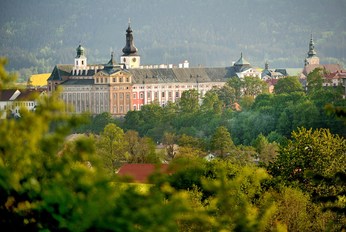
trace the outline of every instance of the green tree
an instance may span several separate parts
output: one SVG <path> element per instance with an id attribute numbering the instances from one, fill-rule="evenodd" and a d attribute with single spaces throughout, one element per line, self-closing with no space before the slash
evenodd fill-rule
<path id="1" fill-rule="evenodd" d="M 272 161 L 273 161 L 276 156 L 277 156 L 279 147 L 278 147 L 276 143 L 269 143 L 268 139 L 262 134 L 261 134 L 254 140 L 253 145 L 256 150 L 256 151 L 258 154 L 259 161 L 262 163 L 267 164 Z"/>
<path id="2" fill-rule="evenodd" d="M 156 155 L 155 150 L 155 143 L 150 138 L 146 137 L 141 138 L 138 133 L 139 132 L 132 130 L 128 130 L 124 135 L 126 158 L 127 162 L 132 163 L 154 163 L 159 162 L 159 157 Z"/>
<path id="3" fill-rule="evenodd" d="M 208 91 L 203 98 L 203 102 L 201 106 L 201 111 L 204 112 L 212 112 L 216 114 L 220 114 L 222 111 L 222 102 L 219 98 L 216 92 L 210 91 Z"/>
<path id="4" fill-rule="evenodd" d="M 183 92 L 181 97 L 178 103 L 181 112 L 186 113 L 194 113 L 198 111 L 199 109 L 199 96 L 197 90 L 193 89 L 191 89 Z"/>
<path id="5" fill-rule="evenodd" d="M 315 68 L 313 71 L 308 74 L 307 79 L 307 91 L 309 95 L 313 94 L 318 91 L 322 90 L 323 86 L 323 75 L 325 74 L 325 70 L 324 70 L 320 68 Z"/>
<path id="6" fill-rule="evenodd" d="M 296 92 L 303 91 L 303 89 L 302 85 L 299 80 L 298 77 L 293 76 L 289 76 L 284 78 L 279 79 L 277 83 L 274 88 L 275 95 L 276 94 L 285 94 L 283 93 L 289 94 L 293 92 Z"/>
<path id="7" fill-rule="evenodd" d="M 227 155 L 226 154 L 230 152 L 233 147 L 234 149 L 234 144 L 232 140 L 231 136 L 226 127 L 221 126 L 219 127 L 218 127 L 212 137 L 210 142 L 212 151 L 213 151 L 218 155 L 223 158 Z"/>
<path id="8" fill-rule="evenodd" d="M 313 176 L 318 174 L 327 177 L 333 176 L 338 172 L 343 172 L 346 168 L 346 157 L 345 153 L 346 149 L 346 143 L 345 139 L 337 135 L 331 134 L 328 129 L 324 129 L 308 130 L 304 128 L 299 128 L 298 130 L 292 132 L 292 140 L 288 141 L 287 145 L 280 148 L 279 154 L 273 163 L 269 164 L 269 172 L 280 180 L 284 180 L 287 184 L 299 186 L 302 190 L 319 195 L 322 194 L 334 194 L 337 189 L 329 187 L 322 183 L 314 184 L 312 180 Z"/>
<path id="9" fill-rule="evenodd" d="M 223 103 L 224 106 L 228 108 L 232 106 L 234 103 L 238 101 L 237 97 L 236 93 L 237 94 L 236 90 L 232 87 L 230 85 L 228 81 L 224 86 L 219 89 L 215 89 L 209 90 L 217 93 L 218 97 Z M 240 94 L 239 97 L 240 99 Z"/>
<path id="10" fill-rule="evenodd" d="M 257 77 L 249 76 L 245 76 L 243 80 L 243 84 L 242 89 L 243 95 L 248 96 L 256 97 L 258 95 L 262 93 L 268 92 L 268 87 L 266 82 Z"/>
<path id="11" fill-rule="evenodd" d="M 122 129 L 112 123 L 110 123 L 105 127 L 103 132 L 102 132 L 97 140 L 97 149 L 98 155 L 103 159 L 104 165 L 111 174 L 114 175 L 116 170 L 120 165 L 121 161 L 124 161 L 125 156 L 125 149 L 126 145 L 124 137 L 124 133 Z"/>
<path id="12" fill-rule="evenodd" d="M 175 144 L 176 142 L 176 137 L 175 135 L 171 133 L 165 132 L 163 138 L 163 144 L 165 145 L 166 149 L 166 155 L 168 160 L 171 160 L 175 158 L 176 154 Z"/>
<path id="13" fill-rule="evenodd" d="M 234 97 L 232 104 L 235 102 L 239 102 L 240 99 L 243 94 L 242 95 L 242 90 L 244 85 L 243 81 L 239 78 L 238 77 L 234 77 L 230 79 L 226 84 L 228 86 L 233 89 L 231 90 L 233 91 L 229 90 L 228 92 L 233 93 Z"/>

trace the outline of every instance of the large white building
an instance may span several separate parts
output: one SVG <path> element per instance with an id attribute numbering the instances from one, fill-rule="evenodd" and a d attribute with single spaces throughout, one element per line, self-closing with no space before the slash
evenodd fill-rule
<path id="1" fill-rule="evenodd" d="M 48 80 L 48 92 L 55 91 L 58 85 L 62 88 L 62 97 L 65 102 L 73 105 L 75 113 L 88 112 L 94 114 L 98 114 L 104 112 L 109 112 L 113 115 L 124 115 L 131 110 L 140 110 L 142 106 L 153 102 L 157 102 L 164 107 L 169 101 L 174 102 L 178 101 L 184 91 L 191 89 L 196 89 L 202 98 L 209 89 L 222 87 L 230 78 L 249 76 L 261 77 L 261 72 L 251 66 L 249 62 L 245 60 L 242 54 L 237 62 L 235 62 L 232 66 L 216 68 L 200 67 L 193 68 L 189 67 L 188 60 L 176 66 L 171 64 L 165 65 L 141 65 L 141 61 L 138 50 L 135 46 L 131 27 L 129 23 L 126 33 L 126 42 L 125 46 L 122 50 L 123 54 L 120 57 L 120 63 L 116 62 L 112 52 L 110 61 L 106 64 L 88 64 L 84 48 L 80 44 L 76 50 L 77 54 L 73 65 L 69 64 L 59 64 L 55 66 Z"/>

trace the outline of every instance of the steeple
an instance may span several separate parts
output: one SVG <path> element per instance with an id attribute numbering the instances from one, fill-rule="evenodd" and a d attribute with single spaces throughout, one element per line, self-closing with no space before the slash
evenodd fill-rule
<path id="1" fill-rule="evenodd" d="M 75 58 L 74 67 L 75 70 L 82 70 L 86 69 L 87 65 L 87 59 L 85 55 L 85 49 L 79 43 L 79 45 L 76 49 L 76 53 L 77 53 Z"/>
<path id="2" fill-rule="evenodd" d="M 129 19 L 128 27 L 126 31 L 126 44 L 124 48 L 122 50 L 123 54 L 120 58 L 120 63 L 125 65 L 126 70 L 127 69 L 134 68 L 139 68 L 140 66 L 140 57 L 137 52 L 138 52 L 138 50 L 135 46 L 133 40 L 132 30 L 131 28 L 130 21 Z"/>
<path id="3" fill-rule="evenodd" d="M 243 58 L 243 55 L 241 51 L 241 55 L 237 62 L 234 63 L 234 67 L 236 71 L 237 72 L 241 72 L 249 68 L 251 67 L 249 66 L 251 66 L 249 62 Z"/>
<path id="4" fill-rule="evenodd" d="M 316 51 L 314 49 L 314 43 L 312 34 L 311 33 L 311 37 L 309 45 L 308 58 L 315 56 L 316 56 Z"/>
<path id="5" fill-rule="evenodd" d="M 124 48 L 122 50 L 124 54 L 122 54 L 128 56 L 131 55 L 137 55 L 138 49 L 135 47 L 133 39 L 132 31 L 130 23 L 130 18 L 129 20 L 128 27 L 126 31 L 126 44 Z"/>
<path id="6" fill-rule="evenodd" d="M 307 58 L 304 61 L 304 65 L 306 66 L 312 64 L 319 64 L 319 59 L 316 54 L 317 54 L 315 50 L 314 49 L 314 43 L 312 34 L 311 33 L 311 38 L 309 44 L 309 50 L 307 54 Z"/>
<path id="7" fill-rule="evenodd" d="M 269 70 L 269 65 L 267 60 L 265 63 L 265 70 Z"/>

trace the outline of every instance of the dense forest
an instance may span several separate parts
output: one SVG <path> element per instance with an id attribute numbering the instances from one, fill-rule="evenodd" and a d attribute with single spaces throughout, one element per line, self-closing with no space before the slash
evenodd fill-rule
<path id="1" fill-rule="evenodd" d="M 274 68 L 302 67 L 306 54 L 311 33 L 313 33 L 317 51 L 322 63 L 339 63 L 345 66 L 346 58 L 346 17 L 344 13 L 346 1 L 342 0 L 323 1 L 295 0 L 290 1 L 274 0 L 231 1 L 227 0 L 207 1 L 191 0 L 187 2 L 182 0 L 166 1 L 149 0 L 145 1 L 116 1 L 104 0 L 95 2 L 90 0 L 74 1 L 65 0 L 57 1 L 50 0 L 46 1 L 34 0 L 23 1 L 2 0 L 0 11 L 0 55 L 9 58 L 10 62 L 8 67 L 10 71 L 18 71 L 20 75 L 19 81 L 24 81 L 33 73 L 51 72 L 55 64 L 62 63 L 67 64 L 73 62 L 76 48 L 80 42 L 87 48 L 88 63 L 104 63 L 108 60 L 110 51 L 114 50 L 116 55 L 121 56 L 121 50 L 125 44 L 125 31 L 130 17 L 134 33 L 135 43 L 138 48 L 144 64 L 179 63 L 186 59 L 194 66 L 226 66 L 237 60 L 241 51 L 254 66 L 263 67 L 266 60 Z"/>
<path id="2" fill-rule="evenodd" d="M 257 94 L 261 83 L 250 78 L 240 82 L 229 83 L 222 89 L 209 92 L 201 105 L 195 92 L 187 90 L 178 105 L 161 108 L 154 104 L 146 106 L 142 111 L 129 113 L 123 121 L 115 120 L 106 114 L 92 118 L 92 125 L 88 116 L 66 114 L 64 105 L 57 92 L 39 99 L 39 107 L 34 111 L 21 110 L 21 118 L 0 120 L 0 226 L 8 231 L 190 231 L 339 231 L 345 230 L 346 138 L 330 131 L 345 127 L 345 109 L 338 90 L 321 88 L 318 72 L 309 76 L 312 90 L 305 94 L 296 84 L 297 78 L 286 78 L 273 95 L 261 94 L 254 100 L 250 94 Z M 169 175 L 156 171 L 145 184 L 132 183 L 131 179 L 119 177 L 115 172 L 123 163 L 156 163 L 158 167 L 163 160 L 169 163 Z M 5 59 L 0 59 L 0 88 L 6 88 L 15 78 L 4 70 Z M 248 146 L 242 144 L 250 141 L 262 123 L 267 121 L 266 125 L 278 131 L 276 136 L 269 136 L 265 130 Z M 223 105 L 221 96 L 240 99 L 242 111 L 232 110 L 232 106 Z M 73 131 L 85 129 L 90 132 L 67 140 Z M 158 151 L 154 139 L 158 139 L 161 134 L 164 150 Z M 246 96 L 237 94 L 236 85 L 246 87 Z M 217 158 L 208 162 L 203 157 L 211 151 Z M 248 130 L 244 138 L 234 132 Z M 197 112 L 207 118 L 202 123 L 197 116 Z M 238 121 L 238 130 L 233 130 L 233 120 Z M 254 115 L 260 121 L 252 120 L 245 113 Z M 137 123 L 140 134 L 130 127 Z M 321 107 L 326 102 L 330 103 L 327 109 Z M 181 118 L 176 116 L 176 110 L 180 111 Z M 168 129 L 162 134 L 164 123 Z M 293 131 L 283 140 L 284 134 Z M 247 125 L 241 123 L 243 117 Z"/>

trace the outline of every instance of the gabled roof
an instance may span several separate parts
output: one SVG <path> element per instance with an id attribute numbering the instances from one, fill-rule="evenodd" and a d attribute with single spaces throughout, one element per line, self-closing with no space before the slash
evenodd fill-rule
<path id="1" fill-rule="evenodd" d="M 52 72 L 52 73 L 48 79 L 48 81 L 62 81 L 68 79 L 69 76 L 71 76 L 72 68 L 73 70 L 73 65 L 63 64 L 59 64 L 55 66 Z"/>
<path id="2" fill-rule="evenodd" d="M 18 91 L 17 89 L 16 89 L 8 89 L 4 90 L 0 90 L 0 101 L 5 101 L 16 100 L 14 99 L 13 98 L 15 94 L 17 90 Z"/>
<path id="3" fill-rule="evenodd" d="M 20 94 L 16 99 L 16 100 L 21 101 L 33 101 L 37 99 L 38 95 L 42 93 L 44 91 L 39 90 L 35 90 L 27 89 L 26 90 L 22 90 Z"/>
<path id="4" fill-rule="evenodd" d="M 325 78 L 328 79 L 341 79 L 346 78 L 346 70 L 342 70 L 334 72 L 333 72 L 326 75 Z"/>
<path id="5" fill-rule="evenodd" d="M 160 173 L 164 173 L 169 174 L 168 167 L 168 165 L 166 164 L 157 165 L 153 164 L 126 164 L 121 167 L 120 168 L 117 174 L 123 177 L 128 176 L 132 177 L 134 182 L 143 183 L 148 183 L 149 179 L 148 181 L 149 176 L 159 169 Z"/>

